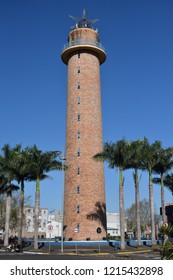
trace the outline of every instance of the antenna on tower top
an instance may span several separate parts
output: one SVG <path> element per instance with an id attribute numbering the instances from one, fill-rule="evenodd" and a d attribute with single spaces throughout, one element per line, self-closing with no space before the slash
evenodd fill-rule
<path id="1" fill-rule="evenodd" d="M 70 28 L 91 28 L 91 25 L 99 20 L 100 19 L 89 20 L 87 17 L 87 13 L 85 9 L 83 11 L 82 18 L 76 17 L 69 15 L 69 16 L 72 20 L 76 21 L 76 25 Z"/>

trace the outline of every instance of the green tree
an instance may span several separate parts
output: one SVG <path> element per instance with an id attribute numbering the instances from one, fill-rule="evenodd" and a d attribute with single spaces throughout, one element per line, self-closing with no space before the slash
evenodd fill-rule
<path id="1" fill-rule="evenodd" d="M 154 167 L 154 172 L 160 175 L 160 178 L 157 177 L 153 178 L 153 183 L 162 185 L 161 186 L 161 198 L 162 216 L 162 222 L 165 222 L 166 217 L 165 212 L 165 207 L 164 190 L 164 175 L 172 168 L 173 164 L 173 148 L 169 148 L 165 149 L 162 148 L 158 153 L 159 160 L 157 164 Z"/>
<path id="2" fill-rule="evenodd" d="M 150 144 L 147 138 L 144 138 L 143 149 L 142 157 L 142 161 L 143 165 L 148 172 L 149 178 L 149 201 L 150 205 L 151 223 L 151 237 L 152 245 L 154 245 L 156 244 L 155 233 L 155 229 L 154 210 L 154 204 L 153 189 L 153 185 L 152 174 L 154 170 L 155 165 L 159 162 L 159 153 L 161 148 L 161 143 L 160 141 L 156 141 L 152 144 Z"/>
<path id="3" fill-rule="evenodd" d="M 18 243 L 21 244 L 22 240 L 22 232 L 24 220 L 23 214 L 24 204 L 24 199 L 25 181 L 28 180 L 29 180 L 30 174 L 30 166 L 31 164 L 29 156 L 27 152 L 27 150 L 23 149 L 20 145 L 20 150 L 17 150 L 19 151 L 15 153 L 12 164 L 12 168 L 15 179 L 20 185 L 20 196 L 19 211 L 18 234 Z"/>
<path id="4" fill-rule="evenodd" d="M 129 147 L 129 143 L 122 139 L 123 140 L 120 140 L 115 143 L 105 143 L 103 149 L 103 151 L 95 155 L 94 158 L 96 160 L 100 160 L 105 161 L 107 162 L 109 167 L 112 168 L 118 167 L 119 171 L 119 198 L 120 218 L 120 224 L 121 244 L 121 249 L 125 249 L 125 238 L 124 217 L 124 184 L 123 171 L 126 167 L 128 161 Z"/>
<path id="5" fill-rule="evenodd" d="M 8 246 L 9 238 L 9 234 L 10 216 L 11 208 L 12 192 L 20 188 L 12 183 L 15 178 L 14 179 L 14 174 L 12 168 L 12 164 L 14 156 L 15 158 L 15 153 L 18 152 L 19 148 L 19 145 L 17 145 L 13 148 L 11 148 L 7 143 L 2 149 L 2 153 L 0 156 L 0 177 L 1 175 L 0 182 L 0 192 L 2 193 L 6 193 L 7 196 L 6 201 L 6 207 L 5 226 L 5 231 L 4 242 L 4 246 Z"/>
<path id="6" fill-rule="evenodd" d="M 137 236 L 137 240 L 139 247 L 141 244 L 141 234 L 140 215 L 140 204 L 139 187 L 139 183 L 140 179 L 138 175 L 138 170 L 140 169 L 144 169 L 142 165 L 142 160 L 143 144 L 143 140 L 135 140 L 137 141 L 132 141 L 129 146 L 129 152 L 130 150 L 129 157 L 129 162 L 127 166 L 127 168 L 134 168 L 133 177 L 135 188 L 135 216 L 134 218 L 135 228 Z"/>
<path id="7" fill-rule="evenodd" d="M 34 242 L 34 248 L 38 250 L 38 236 L 39 220 L 40 200 L 40 180 L 43 180 L 50 177 L 46 174 L 53 170 L 61 170 L 62 166 L 61 162 L 56 159 L 59 156 L 60 152 L 56 151 L 54 151 L 44 152 L 38 149 L 36 145 L 32 146 L 34 147 L 28 147 L 27 146 L 26 151 L 28 155 L 28 160 L 30 163 L 30 175 L 29 179 L 32 181 L 36 181 L 35 202 L 35 221 Z"/>

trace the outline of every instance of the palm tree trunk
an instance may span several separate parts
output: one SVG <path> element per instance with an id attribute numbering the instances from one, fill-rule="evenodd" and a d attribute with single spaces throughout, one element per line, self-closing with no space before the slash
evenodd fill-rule
<path id="1" fill-rule="evenodd" d="M 154 213 L 154 205 L 153 190 L 152 178 L 152 174 L 153 173 L 149 172 L 149 199 L 150 207 L 151 223 L 151 243 L 153 247 L 156 243 L 155 234 L 155 228 Z"/>
<path id="2" fill-rule="evenodd" d="M 34 249 L 38 249 L 38 236 L 39 222 L 39 218 L 40 202 L 40 181 L 38 177 L 36 181 L 36 186 L 35 201 L 35 224 L 34 239 Z"/>
<path id="3" fill-rule="evenodd" d="M 7 193 L 6 205 L 6 209 L 5 224 L 5 229 L 4 242 L 4 246 L 8 246 L 9 244 L 9 236 L 10 220 L 11 204 L 12 197 L 12 193 L 13 192 L 9 191 Z"/>
<path id="4" fill-rule="evenodd" d="M 163 176 L 161 176 L 161 199 L 162 213 L 162 222 L 164 223 L 166 221 L 165 216 L 166 218 L 165 211 L 165 207 L 164 192 L 164 187 Z"/>
<path id="5" fill-rule="evenodd" d="M 121 243 L 121 248 L 122 250 L 125 249 L 125 237 L 124 220 L 124 190 L 123 181 L 122 168 L 119 168 L 120 175 L 119 190 L 119 200 L 120 216 L 120 227 Z"/>
<path id="6" fill-rule="evenodd" d="M 141 246 L 141 232 L 140 217 L 140 208 L 139 203 L 140 205 L 139 192 L 139 184 L 138 175 L 138 171 L 139 170 L 135 169 L 135 194 L 136 210 L 136 224 L 137 234 L 137 238 L 138 246 Z"/>
<path id="7" fill-rule="evenodd" d="M 24 182 L 22 179 L 21 185 L 20 198 L 19 213 L 19 219 L 18 234 L 18 244 L 21 244 L 22 242 L 22 238 L 23 222 L 23 216 L 24 200 Z"/>

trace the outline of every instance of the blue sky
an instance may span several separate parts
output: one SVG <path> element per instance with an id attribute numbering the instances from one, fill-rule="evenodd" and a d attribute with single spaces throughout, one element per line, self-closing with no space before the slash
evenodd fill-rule
<path id="1" fill-rule="evenodd" d="M 68 34 L 74 24 L 69 15 L 81 17 L 83 9 L 87 10 L 89 19 L 100 19 L 93 26 L 99 29 L 100 40 L 106 50 L 107 60 L 101 67 L 102 109 L 103 121 L 103 141 L 117 141 L 123 137 L 128 140 L 135 140 L 139 138 L 147 137 L 150 141 L 160 140 L 165 148 L 173 145 L 173 136 L 171 123 L 173 118 L 172 106 L 173 102 L 173 0 L 112 0 L 102 1 L 98 0 L 88 1 L 68 0 L 64 1 L 50 0 L 0 0 L 0 95 L 1 99 L 0 112 L 0 124 L 1 128 L 0 147 L 7 143 L 13 146 L 20 142 L 24 147 L 36 144 L 41 150 L 65 150 L 66 95 L 67 76 L 67 66 L 62 63 L 61 56 L 63 45 L 67 43 Z M 52 172 L 52 179 L 41 182 L 41 206 L 51 209 L 61 209 L 62 185 L 62 172 Z M 105 164 L 105 181 L 107 205 L 107 210 L 111 212 L 119 210 L 118 199 L 118 170 L 109 170 Z M 134 201 L 134 190 L 131 171 L 124 172 L 125 182 L 125 208 L 129 207 Z M 140 193 L 141 199 L 148 198 L 148 179 L 147 174 L 143 172 L 140 184 Z M 154 186 L 154 194 L 156 209 L 160 207 L 160 186 Z M 34 203 L 35 183 L 27 183 L 26 188 L 26 195 L 32 194 Z M 171 202 L 171 193 L 166 190 L 165 197 L 165 202 Z"/>

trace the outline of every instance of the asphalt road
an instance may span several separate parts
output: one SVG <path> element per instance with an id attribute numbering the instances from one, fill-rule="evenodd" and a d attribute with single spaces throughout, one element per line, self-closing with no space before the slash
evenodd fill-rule
<path id="1" fill-rule="evenodd" d="M 74 252 L 75 251 L 66 253 L 54 252 L 54 251 L 49 254 L 48 252 L 36 252 L 26 251 L 18 253 L 9 253 L 2 251 L 0 251 L 0 260 L 117 260 L 115 259 L 122 260 L 160 260 L 160 255 L 158 251 L 153 251 L 152 249 L 136 250 L 132 249 L 134 250 L 119 251 L 101 252 L 102 253 L 97 252 L 93 252 L 85 251 L 76 253 Z"/>

